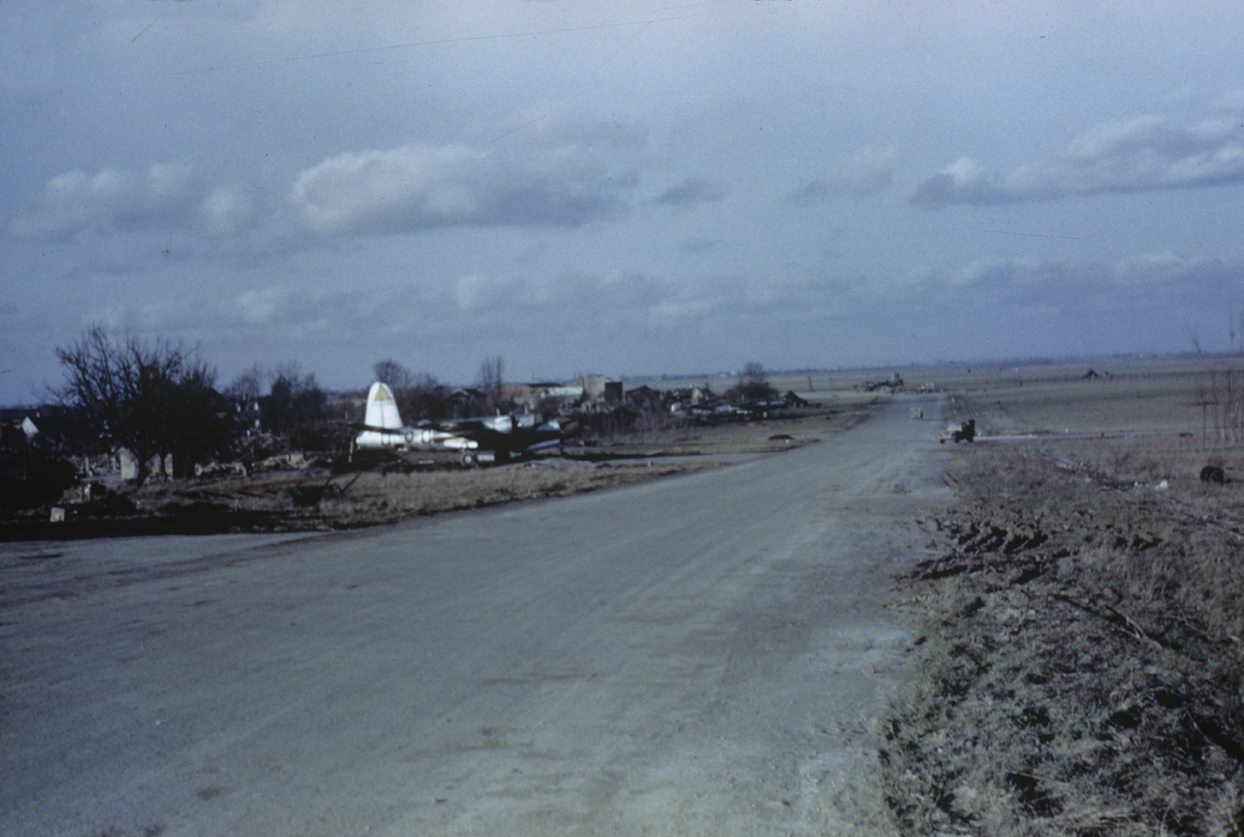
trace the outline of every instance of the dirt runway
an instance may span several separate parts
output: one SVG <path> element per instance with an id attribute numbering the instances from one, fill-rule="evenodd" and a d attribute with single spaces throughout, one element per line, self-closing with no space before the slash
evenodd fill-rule
<path id="1" fill-rule="evenodd" d="M 164 538 L 6 545 L 0 629 L 0 833 L 12 835 L 236 835 L 877 834 L 886 822 L 872 781 L 878 721 L 900 674 L 910 639 L 886 609 L 895 575 L 925 556 L 915 520 L 945 505 L 937 398 L 894 400 L 861 426 L 805 448 L 720 469 L 576 497 L 464 513 L 353 533 L 295 537 Z M 908 420 L 918 404 L 929 420 Z"/>

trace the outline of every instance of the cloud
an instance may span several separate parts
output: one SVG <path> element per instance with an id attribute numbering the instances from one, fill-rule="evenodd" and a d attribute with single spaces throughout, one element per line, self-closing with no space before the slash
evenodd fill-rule
<path id="1" fill-rule="evenodd" d="M 656 205 L 668 205 L 678 207 L 689 207 L 697 204 L 715 202 L 722 200 L 724 192 L 708 180 L 701 178 L 689 178 L 678 185 L 669 189 L 654 200 Z"/>
<path id="2" fill-rule="evenodd" d="M 1123 122 L 1115 121 L 1099 124 L 1077 137 L 1061 157 L 1041 164 L 1020 166 L 1007 174 L 991 169 L 966 156 L 920 184 L 910 200 L 915 205 L 930 210 L 960 204 L 987 206 L 1100 194 L 1195 188 L 1244 182 L 1244 135 L 1237 119 L 1221 118 L 1182 124 L 1150 115 Z"/>
<path id="3" fill-rule="evenodd" d="M 1095 295 L 1100 285 L 1095 272 L 1083 266 L 1070 266 L 1061 262 L 1029 257 L 1009 259 L 984 259 L 974 261 L 949 272 L 943 290 L 950 299 L 958 299 L 965 305 L 985 304 L 999 311 L 1014 310 L 1049 310 L 1053 308 L 1072 308 L 1083 305 L 1087 299 Z"/>
<path id="4" fill-rule="evenodd" d="M 1226 92 L 1217 97 L 1211 104 L 1211 109 L 1219 111 L 1224 111 L 1231 115 L 1237 115 L 1244 111 L 1244 88 L 1237 88 Z"/>
<path id="5" fill-rule="evenodd" d="M 714 298 L 700 298 L 684 300 L 674 299 L 656 302 L 648 309 L 648 319 L 650 324 L 669 324 L 703 317 L 709 314 L 720 305 L 721 300 Z"/>
<path id="6" fill-rule="evenodd" d="M 844 196 L 861 197 L 881 191 L 890 185 L 899 160 L 898 146 L 864 147 L 832 166 L 825 177 L 811 182 L 793 196 L 797 203 L 810 204 L 825 198 Z"/>
<path id="7" fill-rule="evenodd" d="M 1221 304 L 1229 312 L 1240 304 L 1235 296 L 1239 276 L 1244 272 L 1244 264 L 1237 260 L 1191 256 L 1167 250 L 1143 254 L 1121 259 L 1114 264 L 1108 274 L 1111 287 L 1124 297 L 1130 297 L 1139 290 L 1147 300 L 1161 294 L 1172 300 L 1185 300 L 1190 296 L 1197 298 L 1210 298 L 1221 297 Z"/>
<path id="8" fill-rule="evenodd" d="M 1084 329 L 1101 335 L 1109 332 L 1132 339 L 1128 334 L 1138 321 L 1146 323 L 1143 336 L 1153 341 L 1153 350 L 1184 348 L 1170 335 L 1182 313 L 1232 309 L 1238 304 L 1232 296 L 1244 264 L 1237 260 L 1209 259 L 1162 251 L 1135 254 L 1112 262 L 1080 262 L 1032 257 L 981 259 L 953 266 L 920 267 L 895 280 L 876 283 L 874 303 L 888 308 L 898 301 L 946 321 L 959 316 L 999 334 L 1019 320 L 1048 319 L 1052 334 L 1060 334 L 1072 341 L 1082 338 Z"/>
<path id="9" fill-rule="evenodd" d="M 232 300 L 233 313 L 243 322 L 250 325 L 263 325 L 274 321 L 282 311 L 287 308 L 289 295 L 283 288 L 271 286 L 264 288 L 245 291 Z"/>
<path id="10" fill-rule="evenodd" d="M 310 230 L 324 236 L 413 232 L 452 226 L 575 227 L 619 213 L 637 179 L 628 148 L 599 133 L 582 131 L 574 135 L 541 136 L 537 145 L 485 149 L 459 144 L 408 144 L 393 149 L 341 153 L 299 173 L 288 198 L 298 219 Z"/>
<path id="11" fill-rule="evenodd" d="M 448 296 L 460 312 L 472 312 L 486 309 L 490 310 L 505 305 L 508 301 L 512 306 L 522 295 L 522 289 L 517 281 L 508 277 L 497 276 L 476 272 L 459 277 L 447 290 Z"/>
<path id="12" fill-rule="evenodd" d="M 65 238 L 89 228 L 110 229 L 144 229 L 184 223 L 193 209 L 195 196 L 193 171 L 187 166 L 155 163 L 146 172 L 136 173 L 122 169 L 106 168 L 93 175 L 78 169 L 54 176 L 45 186 L 42 194 L 32 206 L 17 215 L 10 224 L 10 232 L 17 236 L 31 238 Z"/>
<path id="13" fill-rule="evenodd" d="M 998 175 L 990 171 L 970 157 L 963 157 L 939 173 L 923 182 L 912 195 L 911 203 L 923 208 L 934 209 L 955 204 L 967 204 L 979 206 L 1019 202 L 1019 197 L 1008 194 Z"/>
<path id="14" fill-rule="evenodd" d="M 199 215 L 207 231 L 212 234 L 225 237 L 238 234 L 250 225 L 253 220 L 255 210 L 253 200 L 246 190 L 236 185 L 214 189 L 202 199 L 199 208 Z"/>

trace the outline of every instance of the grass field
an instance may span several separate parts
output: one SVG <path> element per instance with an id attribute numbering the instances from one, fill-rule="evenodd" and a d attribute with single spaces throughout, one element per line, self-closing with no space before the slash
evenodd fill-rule
<path id="1" fill-rule="evenodd" d="M 1237 427 L 1230 426 L 1226 382 L 1231 376 L 1220 361 L 1134 364 L 1086 379 L 1086 368 L 963 372 L 947 396 L 953 419 L 975 418 L 982 435 L 977 444 L 957 446 L 949 479 L 959 502 L 945 518 L 923 522 L 936 553 L 903 580 L 904 610 L 921 639 L 918 672 L 891 718 L 883 763 L 895 822 L 903 834 L 1055 835 L 1244 834 L 1244 474 Z M 1224 483 L 1204 483 L 1199 474 L 1208 463 L 1224 468 Z"/>

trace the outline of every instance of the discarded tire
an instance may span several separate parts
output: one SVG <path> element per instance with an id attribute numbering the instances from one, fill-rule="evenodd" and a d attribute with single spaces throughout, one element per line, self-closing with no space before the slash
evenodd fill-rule
<path id="1" fill-rule="evenodd" d="M 1204 483 L 1211 483 L 1222 484 L 1225 480 L 1225 472 L 1220 466 L 1206 465 L 1200 472 L 1200 481 Z"/>

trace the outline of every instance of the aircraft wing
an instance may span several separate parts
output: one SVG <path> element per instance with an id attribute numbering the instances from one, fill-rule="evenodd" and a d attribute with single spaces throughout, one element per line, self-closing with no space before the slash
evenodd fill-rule
<path id="1" fill-rule="evenodd" d="M 481 449 L 517 453 L 552 447 L 562 443 L 567 434 L 556 420 L 539 425 L 534 425 L 534 416 L 496 416 L 452 420 L 420 422 L 419 426 L 448 434 L 473 443 Z"/>
<path id="2" fill-rule="evenodd" d="M 447 447 L 468 447 L 489 450 L 504 450 L 519 449 L 516 438 L 511 433 L 500 431 L 488 426 L 486 419 L 466 419 L 453 421 L 430 421 L 420 422 L 419 427 L 427 432 L 433 432 L 444 438 Z"/>

